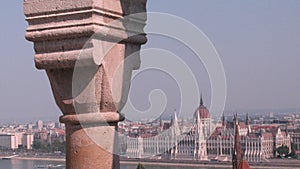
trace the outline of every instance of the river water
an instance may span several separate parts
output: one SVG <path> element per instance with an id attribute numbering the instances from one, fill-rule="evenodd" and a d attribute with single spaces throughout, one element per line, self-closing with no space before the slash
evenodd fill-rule
<path id="1" fill-rule="evenodd" d="M 205 169 L 213 169 L 211 168 L 195 167 L 177 166 L 159 166 L 151 165 L 147 166 L 149 165 L 145 165 L 143 166 L 147 169 L 200 169 L 198 168 Z M 121 165 L 121 169 L 136 169 L 136 166 L 138 165 L 130 165 L 128 164 L 124 165 L 125 164 Z"/>
<path id="2" fill-rule="evenodd" d="M 42 166 L 52 165 L 55 166 L 60 165 L 64 165 L 64 162 L 51 161 L 47 161 L 31 160 L 21 160 L 17 159 L 5 160 L 0 159 L 0 169 L 35 169 Z"/>
<path id="3" fill-rule="evenodd" d="M 4 160 L 0 159 L 0 169 L 31 169 L 42 168 L 42 166 L 52 165 L 54 166 L 61 165 L 65 165 L 65 163 L 64 162 L 54 161 L 49 161 L 31 160 L 22 160 L 18 159 Z M 199 167 L 181 167 L 183 166 L 178 167 L 174 166 L 161 166 L 149 165 L 145 165 L 145 168 L 148 169 L 199 169 Z M 136 169 L 136 165 L 130 164 L 122 164 L 121 167 L 121 169 Z M 204 169 L 209 169 L 207 168 L 201 168 Z"/>

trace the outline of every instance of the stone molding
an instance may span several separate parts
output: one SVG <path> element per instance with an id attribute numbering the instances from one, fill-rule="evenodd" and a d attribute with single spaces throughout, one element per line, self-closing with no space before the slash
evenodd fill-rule
<path id="1" fill-rule="evenodd" d="M 81 114 L 71 115 L 73 114 L 68 115 L 64 115 L 60 117 L 60 122 L 63 123 L 68 123 L 77 125 L 82 124 L 94 124 L 105 123 L 103 124 L 110 123 L 116 123 L 125 119 L 124 115 L 121 114 L 117 112 L 106 112 L 102 113 L 93 113 Z"/>

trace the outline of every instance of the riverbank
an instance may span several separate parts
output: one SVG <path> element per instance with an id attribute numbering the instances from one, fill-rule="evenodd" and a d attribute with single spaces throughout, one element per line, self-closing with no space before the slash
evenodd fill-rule
<path id="1" fill-rule="evenodd" d="M 5 159 L 8 160 L 31 160 L 46 161 L 52 161 L 65 162 L 65 157 L 63 156 L 59 157 L 55 157 L 51 156 L 52 157 L 48 156 L 48 157 L 43 156 L 45 157 L 31 156 L 16 156 L 9 159 Z M 0 154 L 0 159 L 8 157 L 9 156 L 3 156 L 3 155 L 1 156 Z"/>
<path id="2" fill-rule="evenodd" d="M 65 158 L 63 157 L 64 158 L 59 158 L 45 157 L 23 157 L 17 156 L 19 157 L 15 157 L 12 159 L 21 160 L 32 160 L 47 161 L 52 161 L 65 162 Z"/>
<path id="3" fill-rule="evenodd" d="M 171 166 L 178 167 L 196 167 L 205 168 L 203 167 L 208 168 L 206 167 L 213 168 L 219 168 L 217 169 L 226 168 L 230 168 L 230 165 L 218 165 L 202 164 L 192 164 L 176 163 L 172 163 L 156 162 L 151 162 L 135 161 L 120 161 L 121 166 L 124 165 L 129 165 L 127 164 L 134 165 L 138 165 L 136 164 L 140 163 L 146 166 L 148 165 L 149 166 L 166 166 L 173 167 Z"/>
<path id="4" fill-rule="evenodd" d="M 147 166 L 164 166 L 173 167 L 171 166 L 178 167 L 189 167 L 210 168 L 215 168 L 220 169 L 231 168 L 231 163 L 229 162 L 215 162 L 205 161 L 183 160 L 166 160 L 144 159 L 121 159 L 120 163 L 122 164 L 120 165 L 136 165 L 139 163 L 141 163 Z M 275 159 L 273 159 L 268 162 L 250 163 L 251 168 L 260 169 L 299 169 L 300 167 L 300 160 Z M 12 160 L 27 160 L 44 161 L 48 161 L 65 162 L 65 157 L 38 157 L 36 156 L 32 157 L 20 156 L 16 156 L 18 157 L 13 157 Z M 2 158 L 1 155 L 0 158 Z"/>
<path id="5" fill-rule="evenodd" d="M 124 165 L 129 165 L 127 164 L 136 165 L 139 163 L 141 163 L 146 166 L 161 166 L 178 167 L 196 167 L 203 168 L 220 169 L 228 169 L 232 168 L 232 166 L 228 164 L 222 164 L 218 165 L 214 164 L 191 164 L 173 163 L 168 163 L 154 162 L 156 163 L 150 162 L 137 162 L 139 161 L 133 162 L 125 161 L 121 161 L 121 166 Z M 299 167 L 286 167 L 280 166 L 282 167 L 268 166 L 253 166 L 253 165 L 250 167 L 257 169 L 293 169 L 299 169 Z"/>
<path id="6" fill-rule="evenodd" d="M 141 163 L 145 165 L 154 166 L 152 165 L 159 166 L 170 166 L 179 167 L 184 166 L 189 167 L 210 168 L 219 168 L 217 169 L 226 168 L 232 168 L 232 166 L 230 162 L 217 162 L 205 161 L 185 160 L 165 160 L 145 159 L 121 159 L 121 164 L 132 164 L 136 165 L 139 163 Z M 296 160 L 278 159 L 271 159 L 267 162 L 265 162 L 249 163 L 252 168 L 259 169 L 299 169 L 300 167 L 300 160 Z"/>

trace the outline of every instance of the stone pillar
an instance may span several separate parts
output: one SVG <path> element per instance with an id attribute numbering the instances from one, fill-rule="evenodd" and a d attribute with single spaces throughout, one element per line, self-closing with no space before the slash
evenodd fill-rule
<path id="1" fill-rule="evenodd" d="M 139 68 L 140 61 L 138 53 L 141 45 L 147 41 L 143 29 L 145 25 L 146 13 L 130 18 L 124 19 L 124 16 L 135 13 L 146 12 L 146 0 L 24 0 L 24 10 L 28 26 L 25 39 L 34 42 L 35 58 L 34 56 L 35 64 L 38 69 L 45 69 L 49 79 L 56 102 L 63 114 L 60 118 L 60 121 L 66 124 L 66 137 L 67 141 L 66 148 L 66 161 L 67 169 L 119 169 L 119 165 L 118 148 L 116 140 L 117 135 L 116 130 L 118 122 L 125 118 L 119 113 L 126 101 L 129 88 L 132 70 Z M 116 19 L 120 19 L 112 25 L 110 23 Z M 126 57 L 134 53 L 136 54 L 128 59 Z"/>

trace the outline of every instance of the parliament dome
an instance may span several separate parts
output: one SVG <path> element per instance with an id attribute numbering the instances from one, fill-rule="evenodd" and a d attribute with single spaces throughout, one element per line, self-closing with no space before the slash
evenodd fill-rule
<path id="1" fill-rule="evenodd" d="M 208 109 L 204 106 L 202 97 L 201 95 L 200 104 L 200 105 L 197 110 L 196 113 L 198 113 L 200 117 L 200 118 L 204 119 L 202 118 L 210 118 L 210 113 Z"/>

